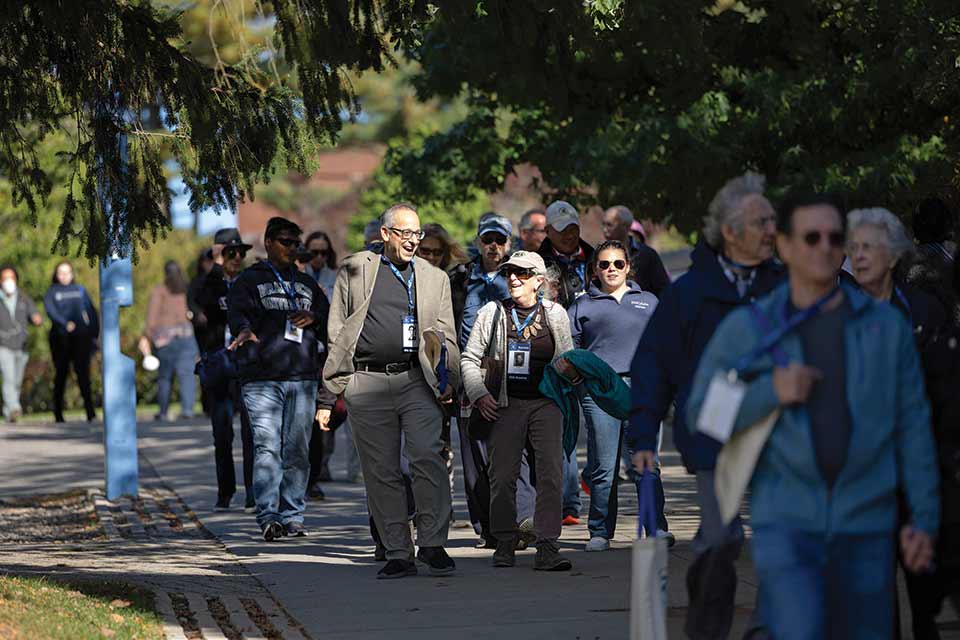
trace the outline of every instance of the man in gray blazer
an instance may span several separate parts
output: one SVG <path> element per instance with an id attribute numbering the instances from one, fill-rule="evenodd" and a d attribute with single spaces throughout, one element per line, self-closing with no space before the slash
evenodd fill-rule
<path id="1" fill-rule="evenodd" d="M 363 250 L 343 260 L 334 288 L 328 325 L 330 340 L 328 357 L 323 370 L 324 385 L 330 392 L 343 395 L 351 420 L 362 467 L 370 510 L 386 551 L 387 562 L 377 578 L 398 578 L 417 574 L 407 516 L 407 498 L 400 468 L 401 442 L 413 476 L 413 491 L 417 509 L 418 552 L 415 559 L 426 565 L 434 576 L 452 573 L 456 565 L 443 548 L 447 540 L 451 500 L 448 477 L 441 452 L 442 404 L 452 402 L 459 382 L 459 359 L 448 275 L 424 261 L 413 259 L 423 233 L 415 207 L 405 202 L 391 206 L 381 217 L 382 254 Z M 448 382 L 441 390 L 437 374 L 425 351 L 423 335 L 426 330 L 441 332 L 446 342 Z"/>

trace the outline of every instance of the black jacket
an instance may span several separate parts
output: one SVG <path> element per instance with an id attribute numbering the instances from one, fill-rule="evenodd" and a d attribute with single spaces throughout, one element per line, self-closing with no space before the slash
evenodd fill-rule
<path id="1" fill-rule="evenodd" d="M 670 283 L 670 278 L 658 253 L 650 246 L 636 242 L 632 242 L 630 247 L 632 280 L 643 290 L 652 293 L 659 298 Z"/>
<path id="2" fill-rule="evenodd" d="M 225 342 L 225 329 L 227 325 L 227 304 L 228 288 L 221 265 L 214 265 L 212 269 L 204 278 L 200 284 L 196 293 L 196 302 L 208 320 L 200 347 L 203 352 L 213 351 L 224 346 Z M 197 334 L 199 339 L 201 334 Z"/>
<path id="3" fill-rule="evenodd" d="M 229 327 L 234 337 L 247 328 L 252 330 L 260 342 L 248 342 L 238 349 L 238 368 L 242 382 L 262 380 L 318 380 L 321 365 L 320 350 L 327 343 L 327 324 L 329 304 L 314 280 L 291 266 L 281 274 L 287 287 L 294 289 L 298 309 L 313 311 L 315 322 L 303 331 L 302 341 L 298 343 L 284 338 L 287 318 L 295 309 L 267 262 L 259 262 L 244 270 L 232 284 L 227 298 Z"/>
<path id="4" fill-rule="evenodd" d="M 538 252 L 544 260 L 547 269 L 555 268 L 559 273 L 558 293 L 556 301 L 567 309 L 578 296 L 586 291 L 589 285 L 590 277 L 587 272 L 594 254 L 594 249 L 581 238 L 579 244 L 585 259 L 585 265 L 583 269 L 583 277 L 574 265 L 559 258 L 555 252 L 549 238 L 545 238 Z"/>

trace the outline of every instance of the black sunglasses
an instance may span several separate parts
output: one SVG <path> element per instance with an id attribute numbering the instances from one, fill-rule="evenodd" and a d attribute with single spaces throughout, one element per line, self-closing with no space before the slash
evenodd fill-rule
<path id="1" fill-rule="evenodd" d="M 845 243 L 845 234 L 841 231 L 832 231 L 826 234 L 827 239 L 831 248 L 842 248 Z M 803 239 L 806 244 L 811 247 L 815 247 L 820 244 L 821 240 L 824 236 L 823 232 L 814 230 L 808 232 L 803 235 Z"/>
<path id="2" fill-rule="evenodd" d="M 289 248 L 297 246 L 301 243 L 299 238 L 285 237 L 278 237 L 273 239 L 274 242 L 277 242 L 286 247 Z"/>
<path id="3" fill-rule="evenodd" d="M 310 252 L 314 257 L 318 256 L 325 255 L 324 256 L 328 254 L 328 250 L 326 249 L 311 249 Z"/>
<path id="4" fill-rule="evenodd" d="M 507 237 L 501 234 L 495 233 L 487 233 L 480 237 L 481 243 L 489 245 L 495 243 L 502 246 L 506 244 L 507 240 Z"/>
<path id="5" fill-rule="evenodd" d="M 607 270 L 612 264 L 617 270 L 622 270 L 626 267 L 626 263 L 623 259 L 618 259 L 611 262 L 606 260 L 598 261 L 597 265 L 600 270 L 603 271 Z"/>
<path id="6" fill-rule="evenodd" d="M 227 259 L 232 259 L 238 256 L 242 259 L 246 257 L 247 251 L 246 249 L 234 248 L 228 248 L 223 250 L 223 256 Z"/>

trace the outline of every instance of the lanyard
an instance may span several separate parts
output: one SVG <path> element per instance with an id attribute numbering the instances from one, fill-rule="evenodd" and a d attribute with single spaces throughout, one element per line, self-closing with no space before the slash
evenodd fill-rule
<path id="1" fill-rule="evenodd" d="M 413 289 L 414 284 L 415 272 L 413 265 L 413 258 L 410 263 L 411 271 L 409 280 L 405 281 L 402 275 L 395 265 L 388 259 L 385 256 L 381 255 L 381 261 L 388 265 L 395 276 L 404 286 L 406 290 L 408 299 L 408 305 L 411 315 L 415 308 Z"/>
<path id="2" fill-rule="evenodd" d="M 739 374 L 755 360 L 772 349 L 789 333 L 822 311 L 823 306 L 838 292 L 839 285 L 809 307 L 799 311 L 792 316 L 786 319 L 785 323 L 765 336 L 763 340 L 750 352 L 738 360 L 733 372 Z"/>
<path id="3" fill-rule="evenodd" d="M 515 306 L 511 310 L 512 319 L 518 338 L 522 338 L 523 331 L 532 323 L 538 312 L 540 307 L 539 301 L 537 305 L 526 318 L 521 325 Z"/>
<path id="4" fill-rule="evenodd" d="M 295 310 L 299 308 L 294 290 L 288 287 L 278 271 L 269 261 L 266 261 L 267 265 L 270 267 L 281 287 L 293 305 Z"/>

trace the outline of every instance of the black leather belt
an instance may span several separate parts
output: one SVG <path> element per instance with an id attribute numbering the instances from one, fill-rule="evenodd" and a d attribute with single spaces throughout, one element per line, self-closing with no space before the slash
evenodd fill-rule
<path id="1" fill-rule="evenodd" d="M 355 367 L 356 371 L 373 372 L 393 374 L 402 373 L 421 366 L 418 360 L 413 360 L 404 362 L 382 364 L 368 363 L 357 363 Z"/>

